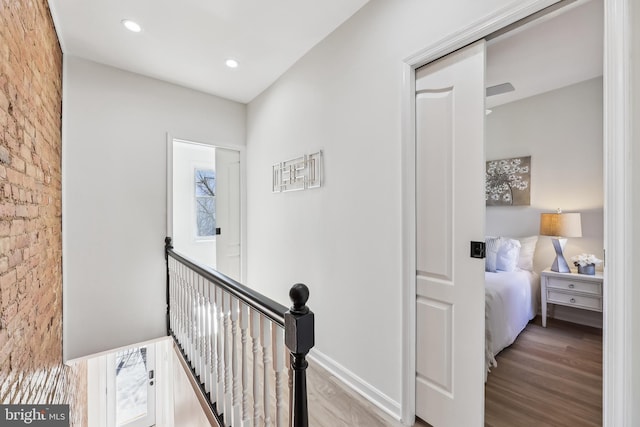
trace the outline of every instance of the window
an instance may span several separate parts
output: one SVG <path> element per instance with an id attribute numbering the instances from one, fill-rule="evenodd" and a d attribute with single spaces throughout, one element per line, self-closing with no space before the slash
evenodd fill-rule
<path id="1" fill-rule="evenodd" d="M 206 169 L 195 169 L 195 192 L 196 214 L 196 237 L 201 238 L 214 237 L 216 234 L 215 196 L 215 188 L 216 182 L 214 170 Z"/>
<path id="2" fill-rule="evenodd" d="M 145 346 L 126 349 L 107 355 L 106 359 L 107 373 L 107 425 L 117 427 L 149 427 L 155 425 L 155 387 L 154 346 Z"/>

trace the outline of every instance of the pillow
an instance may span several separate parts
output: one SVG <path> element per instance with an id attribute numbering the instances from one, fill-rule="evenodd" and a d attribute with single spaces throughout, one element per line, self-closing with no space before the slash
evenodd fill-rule
<path id="1" fill-rule="evenodd" d="M 487 237 L 485 240 L 486 245 L 485 256 L 485 272 L 496 272 L 497 268 L 497 257 L 498 251 L 501 245 L 501 238 L 497 237 Z"/>
<path id="2" fill-rule="evenodd" d="M 499 271 L 510 272 L 514 271 L 517 267 L 521 245 L 519 241 L 515 239 L 504 238 L 500 238 L 500 244 L 496 258 L 496 270 Z"/>
<path id="3" fill-rule="evenodd" d="M 536 247 L 538 236 L 534 236 L 517 238 L 521 244 L 520 252 L 517 267 L 524 270 L 533 271 L 533 259 Z"/>

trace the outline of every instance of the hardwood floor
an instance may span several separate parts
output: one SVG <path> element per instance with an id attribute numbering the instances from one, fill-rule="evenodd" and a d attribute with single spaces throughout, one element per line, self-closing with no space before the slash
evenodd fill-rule
<path id="1" fill-rule="evenodd" d="M 485 387 L 485 427 L 552 427 L 601 426 L 602 410 L 602 331 L 597 329 L 549 319 L 545 329 L 540 324 L 540 319 L 536 318 L 518 338 L 514 344 L 500 353 L 497 358 L 498 367 L 492 369 Z M 402 425 L 371 404 L 323 369 L 311 362 L 308 371 L 308 392 L 310 427 L 398 427 Z M 418 419 L 414 427 L 429 427 L 422 421 Z"/>
<path id="2" fill-rule="evenodd" d="M 399 427 L 403 425 L 393 419 L 346 386 L 338 379 L 311 361 L 307 373 L 309 416 L 309 425 L 315 427 Z"/>
<path id="3" fill-rule="evenodd" d="M 580 426 L 602 426 L 602 330 L 551 319 L 547 321 L 547 328 L 542 327 L 538 316 L 516 340 L 513 345 L 501 352 L 497 358 L 498 366 L 490 372 L 485 388 L 485 427 L 537 426 L 569 427 Z"/>

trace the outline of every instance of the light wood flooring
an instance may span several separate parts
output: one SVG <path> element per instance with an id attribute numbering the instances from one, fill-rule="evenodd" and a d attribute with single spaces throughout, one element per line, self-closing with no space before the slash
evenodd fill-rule
<path id="1" fill-rule="evenodd" d="M 491 369 L 485 389 L 485 427 L 552 427 L 601 426 L 602 412 L 602 330 L 549 319 L 546 328 L 541 328 L 540 319 L 536 318 L 518 338 L 514 344 L 500 353 L 497 358 L 498 367 Z M 347 387 L 342 382 L 311 361 L 308 372 L 308 392 L 310 427 L 400 427 L 400 424 Z M 414 427 L 429 427 L 422 421 L 418 419 Z"/>
<path id="2" fill-rule="evenodd" d="M 569 427 L 580 426 L 602 426 L 602 330 L 551 319 L 547 321 L 547 328 L 542 327 L 538 316 L 516 340 L 513 345 L 501 352 L 497 357 L 498 366 L 490 372 L 485 388 L 485 427 L 537 426 Z"/>

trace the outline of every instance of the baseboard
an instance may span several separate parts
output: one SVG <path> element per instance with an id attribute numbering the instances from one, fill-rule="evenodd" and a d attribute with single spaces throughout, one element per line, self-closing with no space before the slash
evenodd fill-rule
<path id="1" fill-rule="evenodd" d="M 313 348 L 309 354 L 309 359 L 316 363 L 326 370 L 356 392 L 397 421 L 401 422 L 401 408 L 400 403 L 394 400 L 352 372 L 329 357 Z"/>

